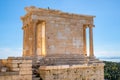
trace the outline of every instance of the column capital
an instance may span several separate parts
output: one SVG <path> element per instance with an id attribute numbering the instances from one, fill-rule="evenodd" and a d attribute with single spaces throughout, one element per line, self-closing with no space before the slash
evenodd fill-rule
<path id="1" fill-rule="evenodd" d="M 32 20 L 32 23 L 38 23 L 39 20 Z"/>
<path id="2" fill-rule="evenodd" d="M 25 26 L 23 26 L 22 29 L 23 30 L 27 27 Z"/>
<path id="3" fill-rule="evenodd" d="M 24 30 L 28 27 L 28 23 L 27 25 L 23 25 L 22 29 Z"/>
<path id="4" fill-rule="evenodd" d="M 88 24 L 88 27 L 94 27 L 96 26 L 92 24 Z"/>
<path id="5" fill-rule="evenodd" d="M 88 24 L 83 24 L 83 27 L 88 27 Z"/>
<path id="6" fill-rule="evenodd" d="M 85 29 L 89 26 L 86 24 L 85 24 L 83 25 L 83 29 L 87 30 Z"/>
<path id="7" fill-rule="evenodd" d="M 91 27 L 95 27 L 95 25 L 91 24 L 85 24 L 84 23 L 83 28 Z"/>

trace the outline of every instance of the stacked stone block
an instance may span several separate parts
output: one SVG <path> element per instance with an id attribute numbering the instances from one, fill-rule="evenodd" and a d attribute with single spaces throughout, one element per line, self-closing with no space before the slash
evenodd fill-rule
<path id="1" fill-rule="evenodd" d="M 9 70 L 5 72 L 0 72 L 0 80 L 32 80 L 32 60 L 20 57 L 13 57 L 9 58 L 6 60 L 7 62 L 6 66 Z"/>
<path id="2" fill-rule="evenodd" d="M 96 64 L 92 65 L 94 64 L 87 66 L 89 65 L 76 65 L 68 66 L 70 65 L 51 66 L 42 66 L 39 68 L 39 72 L 42 79 L 45 80 L 104 80 L 104 76 L 103 73 L 104 75 L 103 67 L 104 69 L 104 64 L 102 63 L 98 63 L 100 64 Z M 95 66 L 96 65 L 98 66 Z"/>

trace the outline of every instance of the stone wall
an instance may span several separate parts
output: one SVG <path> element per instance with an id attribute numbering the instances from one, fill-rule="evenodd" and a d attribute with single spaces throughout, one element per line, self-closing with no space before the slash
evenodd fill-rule
<path id="1" fill-rule="evenodd" d="M 104 65 L 103 63 L 99 64 L 95 63 L 97 64 L 85 65 L 73 65 L 71 66 L 67 65 L 53 66 L 42 66 L 39 68 L 39 72 L 42 79 L 45 80 L 104 80 L 104 71 L 103 67 L 104 69 Z"/>
<path id="2" fill-rule="evenodd" d="M 54 18 L 58 18 L 55 20 L 56 19 L 52 19 L 52 21 L 50 21 L 47 23 L 46 24 L 46 36 L 47 50 L 48 54 L 79 54 L 81 53 L 82 55 L 83 51 L 83 25 L 77 20 L 63 18 L 57 17 L 52 17 Z"/>
<path id="3" fill-rule="evenodd" d="M 0 69 L 0 80 L 32 80 L 32 60 L 20 57 L 14 58 L 16 57 L 11 57 L 13 58 L 9 58 L 5 60 L 0 60 L 0 61 L 2 65 Z M 5 70 L 3 72 L 3 69 L 7 69 Z"/>
<path id="4" fill-rule="evenodd" d="M 58 13 L 54 11 L 48 10 L 48 13 L 47 11 L 43 11 L 39 12 L 33 14 L 33 15 L 35 19 L 35 16 L 38 21 L 38 25 L 39 25 L 39 21 L 40 19 L 40 23 L 41 25 L 41 20 L 45 21 L 46 25 L 45 24 L 46 42 L 46 50 L 47 54 L 81 54 L 79 53 L 83 54 L 83 25 L 86 24 L 93 24 L 92 22 L 92 18 L 80 17 L 82 18 L 75 18 L 75 16 L 71 17 L 73 15 L 63 13 L 59 14 Z M 39 44 L 40 46 L 41 42 L 39 42 L 38 44 L 37 42 L 37 46 Z M 38 38 L 36 39 L 40 39 L 42 38 Z"/>

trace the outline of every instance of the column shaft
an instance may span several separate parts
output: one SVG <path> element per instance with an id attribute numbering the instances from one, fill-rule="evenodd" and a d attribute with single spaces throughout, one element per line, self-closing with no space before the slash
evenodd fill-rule
<path id="1" fill-rule="evenodd" d="M 84 55 L 87 56 L 86 45 L 86 26 L 83 26 L 83 47 Z"/>
<path id="2" fill-rule="evenodd" d="M 24 52 L 26 52 L 25 47 L 25 40 L 26 36 L 25 31 L 25 25 L 23 28 L 23 52 L 22 56 L 25 56 L 26 53 Z"/>
<path id="3" fill-rule="evenodd" d="M 33 31 L 34 29 L 33 34 L 33 56 L 36 57 L 37 56 L 36 47 L 37 47 L 36 44 L 37 43 L 36 38 L 36 25 L 37 25 L 35 21 L 33 24 Z"/>
<path id="4" fill-rule="evenodd" d="M 90 57 L 94 56 L 93 47 L 93 32 L 91 24 L 89 27 L 89 42 L 90 40 L 89 44 L 90 48 L 89 46 L 90 50 L 89 48 L 90 52 L 90 56 L 89 54 Z"/>
<path id="5" fill-rule="evenodd" d="M 33 40 L 32 35 L 33 35 L 32 32 L 32 25 L 33 24 L 29 23 L 29 55 L 32 56 L 32 46 L 33 48 L 32 43 L 32 38 Z"/>
<path id="6" fill-rule="evenodd" d="M 42 56 L 45 56 L 46 54 L 46 50 L 45 37 L 45 22 L 42 22 Z"/>

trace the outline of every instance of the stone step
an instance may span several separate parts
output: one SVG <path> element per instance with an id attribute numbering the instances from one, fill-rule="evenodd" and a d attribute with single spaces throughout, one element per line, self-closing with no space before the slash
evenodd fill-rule
<path id="1" fill-rule="evenodd" d="M 32 73 L 32 78 L 35 78 L 37 76 L 33 74 Z"/>
<path id="2" fill-rule="evenodd" d="M 63 61 L 65 62 L 61 61 L 55 62 L 56 65 L 65 64 L 84 64 L 86 62 L 84 61 Z"/>
<path id="3" fill-rule="evenodd" d="M 40 80 L 40 77 L 34 77 L 36 78 L 32 78 L 32 80 Z"/>
<path id="4" fill-rule="evenodd" d="M 84 60 L 86 59 L 74 58 L 58 58 L 55 60 Z"/>
<path id="5" fill-rule="evenodd" d="M 79 65 L 77 64 L 81 65 L 85 63 L 83 63 L 67 63 L 67 65 Z M 66 63 L 57 63 L 59 64 L 54 64 L 57 65 L 66 65 Z"/>
<path id="6" fill-rule="evenodd" d="M 69 62 L 77 62 L 75 63 L 80 62 L 87 62 L 85 61 L 62 61 L 58 60 L 60 61 L 54 61 L 57 62 L 64 62 L 62 63 Z"/>
<path id="7" fill-rule="evenodd" d="M 54 56 L 52 55 L 57 56 L 69 55 L 82 55 L 83 57 L 83 54 L 64 54 L 60 53 L 62 54 L 48 54 L 45 56 Z"/>
<path id="8" fill-rule="evenodd" d="M 59 61 L 57 60 L 64 61 L 86 61 L 88 59 L 71 59 L 73 58 L 69 59 L 65 58 L 67 59 L 60 58 L 56 59 L 58 58 L 54 59 L 48 58 L 50 59 L 44 59 L 44 61 L 57 61 L 55 60 Z"/>
<path id="9" fill-rule="evenodd" d="M 49 60 L 46 62 L 60 62 L 58 61 L 63 62 L 69 61 L 70 63 L 71 61 L 75 62 L 86 61 L 85 59 L 55 59 L 53 60 Z"/>
<path id="10" fill-rule="evenodd" d="M 76 61 L 78 60 L 57 60 L 54 62 L 65 62 L 63 63 L 68 62 L 77 62 L 75 63 L 80 62 L 87 62 L 85 60 L 79 61 L 81 60 Z"/>
<path id="11" fill-rule="evenodd" d="M 76 64 L 83 64 L 87 62 L 85 61 L 78 61 L 80 62 L 76 61 L 55 61 L 57 62 L 49 63 L 44 64 L 47 65 L 63 65 Z"/>
<path id="12" fill-rule="evenodd" d="M 99 59 L 89 59 L 89 61 L 99 61 Z"/>
<path id="13" fill-rule="evenodd" d="M 87 63 L 100 63 L 100 61 L 90 61 Z"/>
<path id="14" fill-rule="evenodd" d="M 61 65 L 65 64 L 63 65 L 70 64 L 84 64 L 87 60 L 84 58 L 80 59 L 82 58 L 54 58 L 50 57 L 52 58 L 48 57 L 50 58 L 46 58 L 42 60 L 39 61 L 41 62 L 37 65 L 42 65 L 41 63 L 43 63 L 43 65 L 59 65 L 61 64 Z"/>
<path id="15" fill-rule="evenodd" d="M 48 60 L 52 59 L 50 60 L 59 59 L 68 60 L 66 59 L 71 60 L 82 60 L 86 58 L 45 58 L 45 60 L 50 59 Z"/>
<path id="16" fill-rule="evenodd" d="M 85 58 L 74 58 L 70 57 L 72 58 L 68 58 L 58 57 L 47 57 L 43 59 L 87 59 Z"/>
<path id="17" fill-rule="evenodd" d="M 55 54 L 51 55 L 47 55 L 46 57 L 53 57 L 60 58 L 58 57 L 67 58 L 72 58 L 70 57 L 75 58 L 73 57 L 77 58 L 80 58 L 85 57 L 83 55 L 75 54 Z"/>
<path id="18" fill-rule="evenodd" d="M 62 57 L 58 56 L 52 56 L 50 57 L 44 57 L 47 58 L 81 58 L 79 59 L 84 58 L 86 57 L 82 57 L 80 56 L 81 57 L 75 56 L 60 56 Z"/>
<path id="19" fill-rule="evenodd" d="M 44 58 L 44 60 L 87 60 L 84 58 Z"/>
<path id="20" fill-rule="evenodd" d="M 48 55 L 44 57 L 39 59 L 39 64 L 37 65 L 59 65 L 62 64 L 60 65 L 66 64 L 64 65 L 69 64 L 84 64 L 87 60 L 87 59 L 84 55 L 78 54 L 50 54 L 52 55 Z"/>
<path id="21" fill-rule="evenodd" d="M 64 59 L 61 58 L 57 59 L 46 59 L 46 61 L 86 61 L 86 59 Z"/>

